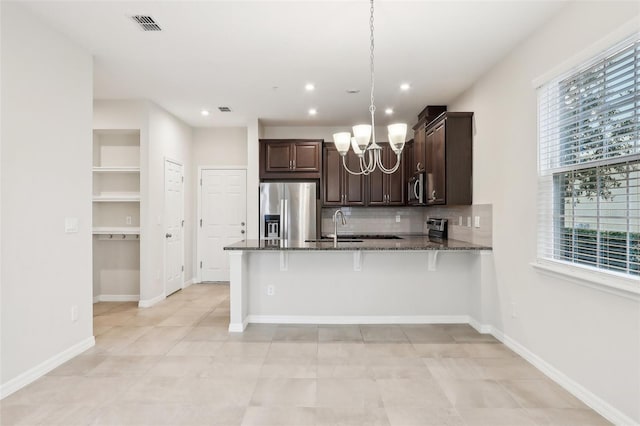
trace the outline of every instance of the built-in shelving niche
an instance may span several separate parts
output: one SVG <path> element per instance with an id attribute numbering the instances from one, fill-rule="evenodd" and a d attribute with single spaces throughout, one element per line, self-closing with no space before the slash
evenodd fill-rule
<path id="1" fill-rule="evenodd" d="M 110 130 L 94 130 L 93 137 L 93 282 L 94 300 L 111 301 L 138 300 L 140 288 L 140 130 Z"/>

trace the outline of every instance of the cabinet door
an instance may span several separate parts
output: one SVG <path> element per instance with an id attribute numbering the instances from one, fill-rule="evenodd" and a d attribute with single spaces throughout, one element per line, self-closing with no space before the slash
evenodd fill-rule
<path id="1" fill-rule="evenodd" d="M 387 176 L 381 172 L 379 168 L 375 168 L 377 169 L 365 178 L 368 182 L 368 188 L 367 192 L 368 198 L 368 205 L 372 206 L 385 205 L 387 201 Z M 384 146 L 381 153 L 383 157 L 383 162 L 387 167 L 388 163 L 385 161 L 385 149 Z"/>
<path id="2" fill-rule="evenodd" d="M 416 130 L 414 137 L 413 156 L 412 173 L 424 171 L 426 162 L 425 161 L 426 157 L 425 152 L 425 132 L 424 125 L 420 124 Z"/>
<path id="3" fill-rule="evenodd" d="M 428 186 L 427 199 L 427 203 L 433 205 L 446 203 L 445 193 L 446 189 L 446 165 L 445 161 L 446 149 L 445 143 L 446 127 L 444 121 L 433 129 L 431 152 L 431 169 L 427 176 Z"/>
<path id="4" fill-rule="evenodd" d="M 270 143 L 266 144 L 265 171 L 270 172 L 288 172 L 292 170 L 292 166 L 291 143 L 287 142 L 280 143 Z"/>
<path id="5" fill-rule="evenodd" d="M 343 169 L 341 161 L 340 163 L 340 167 L 344 177 L 345 186 L 344 186 L 345 204 L 353 206 L 365 206 L 365 177 L 362 175 L 353 175 Z M 350 170 L 355 172 L 360 170 L 360 159 L 351 149 L 347 154 L 346 162 Z"/>
<path id="6" fill-rule="evenodd" d="M 293 165 L 293 169 L 298 172 L 306 171 L 313 172 L 320 172 L 320 143 L 316 142 L 297 142 L 292 145 L 294 152 Z"/>
<path id="7" fill-rule="evenodd" d="M 343 193 L 342 160 L 337 150 L 332 146 L 324 146 L 324 153 L 323 182 L 323 197 L 322 201 L 324 206 L 337 206 L 342 205 L 343 199 Z"/>
<path id="8" fill-rule="evenodd" d="M 405 173 L 404 169 L 405 163 L 403 158 L 404 152 L 401 157 L 401 161 L 398 170 L 394 173 L 386 176 L 387 178 L 387 186 L 386 190 L 387 198 L 387 204 L 392 205 L 405 205 Z M 397 160 L 397 156 L 390 147 L 387 147 L 386 153 L 385 166 L 387 167 L 391 167 L 395 165 Z"/>

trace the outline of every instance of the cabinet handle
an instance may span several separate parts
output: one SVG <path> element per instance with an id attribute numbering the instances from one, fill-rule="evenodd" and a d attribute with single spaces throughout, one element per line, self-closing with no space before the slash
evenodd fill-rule
<path id="1" fill-rule="evenodd" d="M 241 226 L 245 226 L 245 222 L 241 222 Z"/>
<path id="2" fill-rule="evenodd" d="M 172 234 L 170 233 L 166 233 L 165 237 L 167 238 L 171 238 L 172 236 Z"/>
<path id="3" fill-rule="evenodd" d="M 296 164 L 294 159 L 292 162 L 293 168 L 294 170 L 296 168 Z"/>
<path id="4" fill-rule="evenodd" d="M 242 231 L 241 229 L 241 234 L 244 234 L 245 232 L 244 228 Z"/>

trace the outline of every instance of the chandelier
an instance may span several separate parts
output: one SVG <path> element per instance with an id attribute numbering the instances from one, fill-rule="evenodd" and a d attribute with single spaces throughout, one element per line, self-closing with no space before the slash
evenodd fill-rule
<path id="1" fill-rule="evenodd" d="M 370 98 L 370 104 L 369 109 L 371 117 L 371 124 L 362 124 L 353 126 L 353 136 L 348 132 L 333 133 L 334 144 L 342 159 L 343 166 L 348 173 L 355 175 L 368 175 L 378 168 L 385 174 L 392 174 L 398 170 L 405 142 L 407 127 L 406 123 L 393 124 L 388 126 L 388 140 L 391 148 L 397 157 L 395 165 L 391 168 L 384 167 L 382 159 L 382 147 L 376 143 L 375 130 L 374 79 L 374 0 L 370 0 Z M 350 145 L 359 159 L 360 171 L 350 171 L 345 161 Z"/>

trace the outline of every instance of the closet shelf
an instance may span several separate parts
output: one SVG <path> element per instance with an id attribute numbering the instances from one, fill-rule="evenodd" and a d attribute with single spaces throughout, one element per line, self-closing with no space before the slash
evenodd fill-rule
<path id="1" fill-rule="evenodd" d="M 95 166 L 97 167 L 93 167 L 93 172 L 102 173 L 139 173 L 141 168 L 137 167 L 124 167 L 126 166 L 118 167 L 105 167 L 99 166 L 101 167 Z"/>
<path id="2" fill-rule="evenodd" d="M 103 193 L 101 194 L 93 196 L 93 202 L 140 202 L 140 193 Z"/>
<path id="3" fill-rule="evenodd" d="M 113 234 L 126 235 L 140 235 L 140 227 L 94 227 L 92 231 L 94 235 L 109 235 Z"/>

